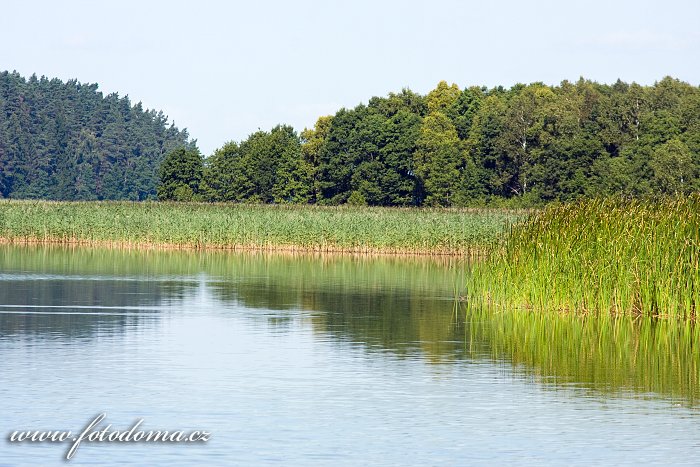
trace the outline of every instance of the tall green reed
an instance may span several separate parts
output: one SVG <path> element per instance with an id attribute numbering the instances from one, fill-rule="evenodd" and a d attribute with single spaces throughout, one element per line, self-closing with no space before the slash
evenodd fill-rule
<path id="1" fill-rule="evenodd" d="M 506 241 L 493 249 L 487 262 L 473 265 L 468 276 L 468 297 L 471 306 L 548 311 L 624 314 L 686 318 L 696 318 L 700 307 L 700 193 L 689 196 L 654 199 L 635 199 L 617 198 L 586 200 L 548 207 L 523 223 L 512 226 Z"/>
<path id="2" fill-rule="evenodd" d="M 499 210 L 416 209 L 355 207 L 319 207 L 315 206 L 172 203 L 2 201 L 0 205 L 0 239 L 13 243 L 31 242 L 52 243 L 111 244 L 125 246 L 165 246 L 173 248 L 210 248 L 275 250 L 280 249 L 327 252 L 332 251 L 367 253 L 471 254 L 484 251 L 495 240 L 508 224 L 522 217 L 523 213 Z"/>

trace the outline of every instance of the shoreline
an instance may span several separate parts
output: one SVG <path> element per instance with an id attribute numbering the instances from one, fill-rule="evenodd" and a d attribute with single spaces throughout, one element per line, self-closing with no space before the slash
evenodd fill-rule
<path id="1" fill-rule="evenodd" d="M 500 242 L 510 226 L 526 217 L 528 213 L 504 210 L 409 209 L 352 206 L 332 207 L 292 205 L 259 205 L 192 203 L 172 203 L 17 201 L 0 201 L 0 244 L 56 244 L 143 249 L 182 250 L 283 251 L 314 253 L 411 256 L 483 257 L 496 243 Z"/>
<path id="2" fill-rule="evenodd" d="M 461 259 L 481 259 L 487 257 L 487 249 L 483 247 L 463 250 L 451 250 L 395 248 L 357 247 L 342 247 L 335 245 L 328 245 L 308 246 L 289 244 L 270 244 L 266 245 L 252 244 L 226 244 L 222 245 L 187 243 L 167 243 L 120 240 L 89 240 L 76 238 L 64 239 L 52 238 L 18 237 L 9 238 L 0 236 L 0 245 L 33 246 L 54 246 L 120 249 L 127 250 L 158 251 L 189 251 L 193 252 L 204 251 L 281 253 L 327 255 L 374 256 L 413 257 L 439 257 Z"/>

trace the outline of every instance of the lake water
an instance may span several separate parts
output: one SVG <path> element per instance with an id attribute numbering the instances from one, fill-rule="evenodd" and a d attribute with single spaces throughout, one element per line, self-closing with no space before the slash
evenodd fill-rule
<path id="1" fill-rule="evenodd" d="M 696 464 L 700 445 L 699 352 L 694 330 L 688 325 L 640 320 L 599 320 L 570 317 L 467 311 L 457 303 L 465 263 L 455 260 L 337 257 L 218 253 L 153 252 L 0 246 L 0 431 L 0 465 L 62 465 L 71 443 L 9 443 L 9 435 L 16 430 L 82 430 L 99 412 L 108 414 L 103 424 L 124 431 L 143 418 L 142 430 L 204 430 L 212 433 L 207 443 L 82 443 L 69 465 L 484 465 L 508 463 L 542 465 Z"/>

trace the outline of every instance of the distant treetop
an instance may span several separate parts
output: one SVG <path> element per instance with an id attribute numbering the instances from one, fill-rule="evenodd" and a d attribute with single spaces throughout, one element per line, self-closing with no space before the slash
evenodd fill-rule
<path id="1" fill-rule="evenodd" d="M 34 74 L 27 80 L 15 72 L 0 72 L 0 197 L 72 200 L 103 200 L 116 199 L 139 200 L 155 198 L 158 179 L 158 169 L 166 153 L 178 147 L 190 149 L 195 147 L 186 130 L 180 130 L 170 123 L 164 113 L 143 109 L 141 102 L 133 106 L 128 97 L 120 97 L 115 93 L 103 96 L 96 84 L 82 84 L 75 80 L 64 82 L 58 79 L 37 78 Z"/>

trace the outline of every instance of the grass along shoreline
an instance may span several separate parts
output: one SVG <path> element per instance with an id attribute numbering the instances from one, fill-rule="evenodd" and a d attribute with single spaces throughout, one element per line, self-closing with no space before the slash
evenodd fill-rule
<path id="1" fill-rule="evenodd" d="M 467 256 L 480 254 L 492 248 L 510 224 L 525 217 L 527 211 L 508 211 L 500 209 L 439 209 L 305 206 L 143 202 L 67 202 L 3 200 L 0 204 L 0 242 L 14 244 L 68 244 L 136 248 L 182 249 L 217 249 L 379 254 L 418 254 Z"/>
<path id="2" fill-rule="evenodd" d="M 0 244 L 53 244 L 155 249 L 214 249 L 357 254 L 486 256 L 486 260 L 470 264 L 467 276 L 467 301 L 472 308 L 636 315 L 697 319 L 700 311 L 700 193 L 691 196 L 646 200 L 617 198 L 590 200 L 550 206 L 529 216 L 527 211 L 508 211 L 500 209 L 431 209 L 186 203 L 0 201 Z"/>
<path id="3" fill-rule="evenodd" d="M 506 241 L 493 249 L 485 262 L 474 264 L 468 275 L 467 289 L 469 306 L 480 308 L 588 313 L 637 315 L 686 319 L 697 319 L 700 312 L 700 193 L 691 195 L 649 200 L 615 198 L 583 201 L 549 207 L 533 215 L 525 222 L 513 227 Z"/>

